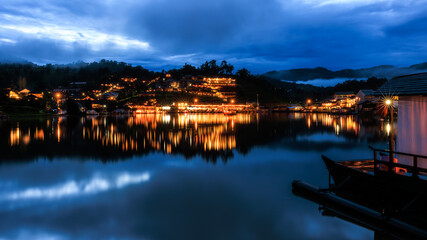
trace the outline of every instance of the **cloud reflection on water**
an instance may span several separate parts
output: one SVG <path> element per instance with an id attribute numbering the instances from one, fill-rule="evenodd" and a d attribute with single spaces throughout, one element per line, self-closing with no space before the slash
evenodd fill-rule
<path id="1" fill-rule="evenodd" d="M 124 172 L 111 179 L 104 177 L 96 176 L 88 181 L 84 181 L 76 182 L 75 180 L 71 180 L 64 183 L 49 187 L 31 187 L 24 190 L 13 192 L 5 195 L 0 199 L 5 200 L 13 200 L 36 199 L 59 199 L 76 195 L 93 194 L 110 190 L 123 188 L 132 184 L 136 184 L 149 181 L 151 176 L 148 172 L 136 174 L 131 174 L 127 172 Z"/>
<path id="2" fill-rule="evenodd" d="M 368 145 L 385 144 L 378 134 L 380 127 L 374 124 L 367 125 L 351 116 L 339 116 L 294 113 L 278 115 L 274 114 L 259 118 L 259 122 L 248 122 L 236 123 L 232 132 L 225 117 L 215 116 L 197 119 L 197 132 L 194 125 L 179 125 L 180 116 L 171 116 L 169 125 L 154 116 L 81 119 L 63 119 L 60 125 L 62 136 L 59 144 L 55 136 L 56 125 L 47 125 L 47 120 L 20 122 L 18 137 L 44 129 L 44 141 L 32 137 L 30 144 L 9 146 L 10 131 L 18 126 L 12 122 L 5 122 L 1 129 L 5 133 L 2 146 L 11 157 L 5 157 L 0 167 L 0 218 L 8 221 L 0 221 L 0 239 L 201 239 L 369 239 L 373 236 L 372 232 L 335 218 L 326 218 L 317 212 L 317 205 L 292 195 L 291 180 L 300 179 L 321 186 L 328 186 L 327 171 L 320 158 L 321 153 L 339 160 L 371 155 Z M 204 136 L 206 140 L 218 138 L 217 126 L 224 130 L 229 129 L 221 134 L 225 137 L 235 136 L 233 161 L 206 163 L 206 149 L 191 146 L 189 141 L 181 140 L 192 131 L 191 137 Z M 152 140 L 156 147 L 147 146 L 146 151 L 130 152 L 110 145 L 104 146 L 95 139 L 82 139 L 83 126 L 93 135 L 108 131 L 127 136 L 140 137 L 138 144 Z M 156 146 L 175 142 L 176 135 L 183 135 L 176 149 L 169 153 Z M 103 162 L 99 161 L 102 156 L 112 160 Z M 338 136 L 334 127 L 338 125 L 341 130 Z M 24 155 L 32 150 L 35 154 Z"/>

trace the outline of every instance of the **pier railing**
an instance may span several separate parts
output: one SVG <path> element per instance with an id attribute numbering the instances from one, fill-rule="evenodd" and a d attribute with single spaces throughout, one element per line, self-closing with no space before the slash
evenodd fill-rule
<path id="1" fill-rule="evenodd" d="M 412 174 L 412 176 L 417 177 L 420 173 L 424 175 L 427 175 L 427 169 L 418 166 L 419 164 L 419 160 L 423 158 L 426 162 L 427 160 L 427 156 L 420 155 L 400 152 L 387 150 L 376 149 L 370 146 L 369 147 L 372 151 L 373 149 L 374 157 L 374 171 L 379 170 L 379 166 L 381 166 L 380 164 L 387 167 L 386 168 L 388 172 L 396 172 L 396 169 L 399 168 L 403 169 Z M 405 156 L 412 157 L 412 165 L 404 164 L 398 162 L 394 162 L 394 157 L 389 157 L 392 156 L 397 156 L 395 155 L 400 155 Z M 389 158 L 388 161 L 386 161 L 378 159 L 378 153 L 384 153 L 388 154 Z"/>

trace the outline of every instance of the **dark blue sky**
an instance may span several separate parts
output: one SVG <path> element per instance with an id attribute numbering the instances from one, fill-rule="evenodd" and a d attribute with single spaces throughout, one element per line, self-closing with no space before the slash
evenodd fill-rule
<path id="1" fill-rule="evenodd" d="M 40 64 L 51 63 L 68 63 L 78 61 L 97 61 L 103 58 L 128 62 L 156 70 L 178 66 L 189 63 L 197 66 L 209 59 L 227 60 L 238 68 L 246 67 L 256 74 L 271 70 L 321 66 L 333 69 L 369 67 L 374 65 L 389 64 L 404 66 L 427 61 L 427 0 L 217 0 L 213 1 L 195 0 L 78 0 L 68 1 L 46 0 L 3 0 L 0 9 L 0 60 L 11 59 L 23 59 Z"/>

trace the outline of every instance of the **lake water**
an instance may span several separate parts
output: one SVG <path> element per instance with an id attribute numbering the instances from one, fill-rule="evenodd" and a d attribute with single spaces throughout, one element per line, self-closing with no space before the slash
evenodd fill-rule
<path id="1" fill-rule="evenodd" d="M 373 239 L 375 233 L 337 218 L 321 216 L 316 204 L 293 195 L 291 185 L 293 179 L 301 179 L 314 185 L 326 187 L 328 183 L 328 173 L 321 159 L 321 154 L 337 160 L 371 158 L 372 153 L 367 146 L 387 148 L 387 134 L 382 122 L 348 116 L 335 116 L 324 114 L 283 114 L 257 115 L 240 114 L 229 116 L 221 114 L 143 115 L 108 117 L 99 116 L 78 118 L 62 117 L 0 120 L 0 239 L 361 239 Z"/>

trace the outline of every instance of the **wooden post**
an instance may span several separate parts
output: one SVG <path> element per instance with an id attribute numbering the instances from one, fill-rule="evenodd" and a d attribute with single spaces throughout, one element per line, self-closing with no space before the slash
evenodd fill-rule
<path id="1" fill-rule="evenodd" d="M 415 156 L 414 155 L 413 164 L 414 169 L 412 173 L 413 177 L 418 177 L 418 158 Z"/>
<path id="2" fill-rule="evenodd" d="M 373 149 L 374 155 L 374 164 L 377 160 L 377 153 L 376 149 Z"/>
<path id="3" fill-rule="evenodd" d="M 374 154 L 374 176 L 375 174 L 375 173 L 377 169 L 377 152 L 374 148 L 373 150 Z"/>

